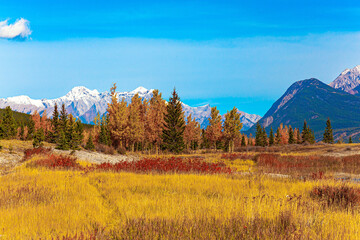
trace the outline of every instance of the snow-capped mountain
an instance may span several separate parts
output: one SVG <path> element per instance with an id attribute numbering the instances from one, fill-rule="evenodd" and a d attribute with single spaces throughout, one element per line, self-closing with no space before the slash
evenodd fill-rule
<path id="1" fill-rule="evenodd" d="M 342 72 L 334 81 L 329 84 L 331 87 L 345 91 L 351 94 L 358 94 L 359 89 L 358 87 L 360 84 L 360 64 L 352 69 L 347 69 Z"/>
<path id="2" fill-rule="evenodd" d="M 51 117 L 55 104 L 59 105 L 65 104 L 67 112 L 72 114 L 74 117 L 78 118 L 85 123 L 92 123 L 98 112 L 102 115 L 106 112 L 107 107 L 111 100 L 111 95 L 107 91 L 100 93 L 96 90 L 90 90 L 82 86 L 75 87 L 68 93 L 64 96 L 56 99 L 50 99 L 34 100 L 27 96 L 19 96 L 0 99 L 0 108 L 4 108 L 10 106 L 13 110 L 24 113 L 31 114 L 37 111 L 42 115 L 46 111 L 47 116 Z M 198 107 L 191 107 L 183 103 L 182 105 L 186 118 L 190 113 L 201 125 L 204 129 L 208 124 L 208 118 L 210 117 L 211 109 L 210 105 L 206 105 Z M 132 97 L 137 94 L 143 99 L 149 99 L 152 97 L 153 89 L 149 90 L 143 87 L 139 87 L 134 90 L 129 92 L 117 92 L 118 98 L 123 99 L 127 102 L 130 102 Z M 243 124 L 243 131 L 247 130 L 261 118 L 260 116 L 253 114 L 248 114 L 241 111 L 241 120 Z"/>

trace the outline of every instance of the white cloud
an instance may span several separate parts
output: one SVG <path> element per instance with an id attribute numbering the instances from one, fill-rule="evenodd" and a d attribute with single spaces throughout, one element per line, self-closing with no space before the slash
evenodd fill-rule
<path id="1" fill-rule="evenodd" d="M 0 38 L 10 39 L 19 38 L 27 38 L 32 32 L 30 29 L 28 20 L 21 18 L 14 22 L 16 23 L 10 24 L 9 25 L 8 20 L 2 21 L 0 21 Z"/>

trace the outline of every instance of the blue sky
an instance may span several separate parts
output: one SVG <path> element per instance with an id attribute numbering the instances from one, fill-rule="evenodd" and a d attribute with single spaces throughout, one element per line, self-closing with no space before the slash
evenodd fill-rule
<path id="1" fill-rule="evenodd" d="M 245 112 L 263 115 L 294 81 L 315 77 L 327 83 L 333 80 L 343 70 L 360 64 L 360 3 L 356 1 L 275 1 L 91 1 L 38 1 L 0 1 L 0 22 L 8 20 L 6 24 L 14 24 L 20 17 L 27 20 L 31 34 L 25 38 L 7 39 L 0 39 L 0 98 L 23 94 L 28 95 L 33 98 L 55 98 L 66 94 L 72 87 L 80 85 L 101 91 L 108 90 L 113 82 L 117 82 L 120 91 L 129 91 L 139 86 L 160 89 L 164 97 L 168 97 L 172 88 L 176 86 L 183 101 L 191 105 L 196 106 L 207 103 L 218 106 L 223 113 L 235 106 Z"/>

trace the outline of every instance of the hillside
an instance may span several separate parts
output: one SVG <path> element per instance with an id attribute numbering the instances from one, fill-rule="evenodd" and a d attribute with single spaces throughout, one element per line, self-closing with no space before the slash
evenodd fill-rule
<path id="1" fill-rule="evenodd" d="M 316 79 L 312 78 L 294 83 L 272 106 L 260 121 L 261 125 L 266 127 L 266 130 L 269 132 L 271 126 L 275 130 L 281 123 L 292 126 L 294 128 L 302 128 L 304 119 L 308 122 L 310 126 L 315 132 L 315 136 L 317 140 L 321 140 L 327 118 L 330 117 L 336 140 L 342 136 L 346 141 L 349 135 L 353 135 L 353 140 L 359 141 L 360 131 L 360 97 L 352 95 L 343 91 L 335 89 L 327 85 Z M 255 125 L 247 132 L 255 134 Z"/>

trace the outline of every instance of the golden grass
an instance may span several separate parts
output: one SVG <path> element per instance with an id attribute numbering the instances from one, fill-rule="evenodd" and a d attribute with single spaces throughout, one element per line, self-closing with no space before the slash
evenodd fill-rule
<path id="1" fill-rule="evenodd" d="M 297 181 L 289 179 L 278 179 L 260 175 L 249 176 L 231 175 L 210 175 L 176 174 L 165 175 L 100 172 L 85 173 L 78 171 L 51 171 L 43 169 L 29 168 L 23 166 L 16 169 L 14 173 L 0 177 L 0 231 L 1 239 L 47 239 L 65 236 L 73 236 L 77 233 L 91 234 L 96 228 L 104 229 L 104 235 L 110 238 L 110 234 L 120 233 L 129 220 L 138 219 L 145 219 L 150 222 L 162 219 L 169 221 L 187 221 L 191 224 L 203 219 L 207 225 L 210 219 L 215 219 L 221 224 L 235 217 L 243 219 L 249 223 L 257 219 L 262 219 L 263 223 L 258 229 L 270 227 L 278 223 L 279 216 L 286 214 L 290 222 L 298 233 L 311 238 L 318 238 L 347 239 L 360 237 L 360 219 L 359 210 L 355 207 L 350 211 L 334 208 L 325 208 L 318 202 L 310 198 L 310 192 L 313 187 L 324 184 L 331 185 L 341 184 L 330 180 L 322 181 Z M 283 231 L 278 237 L 285 233 L 287 237 L 296 236 L 296 232 L 290 234 Z M 275 236 L 268 235 L 269 240 Z"/>

